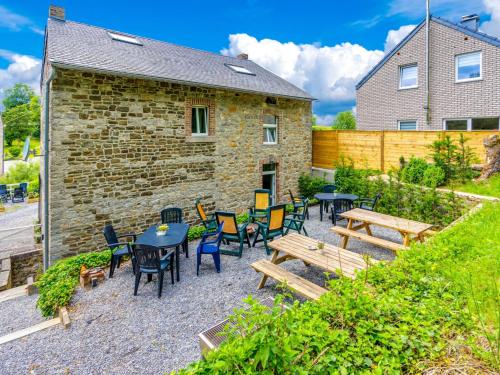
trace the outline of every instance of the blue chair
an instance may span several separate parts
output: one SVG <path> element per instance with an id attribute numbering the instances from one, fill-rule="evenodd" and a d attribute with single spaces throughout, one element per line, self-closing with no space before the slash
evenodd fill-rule
<path id="1" fill-rule="evenodd" d="M 224 222 L 221 222 L 218 227 L 216 232 L 207 233 L 203 234 L 202 238 L 197 248 L 197 277 L 199 274 L 199 269 L 201 262 L 201 254 L 211 254 L 213 258 L 217 272 L 220 273 L 220 244 L 222 240 L 223 236 L 223 230 Z"/>
<path id="2" fill-rule="evenodd" d="M 5 203 L 10 199 L 10 195 L 5 184 L 0 184 L 0 201 L 2 201 Z"/>

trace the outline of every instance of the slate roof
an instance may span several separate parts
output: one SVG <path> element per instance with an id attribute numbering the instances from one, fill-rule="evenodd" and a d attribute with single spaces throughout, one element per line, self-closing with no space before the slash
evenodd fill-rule
<path id="1" fill-rule="evenodd" d="M 463 33 L 469 36 L 473 37 L 500 48 L 500 39 L 478 31 L 475 31 L 463 26 L 459 23 L 454 23 L 445 19 L 435 16 L 431 16 L 430 19 L 435 22 L 444 26 L 446 26 Z M 388 53 L 384 57 L 381 61 L 372 68 L 359 82 L 356 86 L 356 90 L 360 88 L 366 82 L 395 54 L 425 25 L 425 19 L 419 24 L 402 40 Z"/>
<path id="2" fill-rule="evenodd" d="M 200 86 L 220 88 L 307 100 L 314 99 L 306 92 L 249 60 L 244 60 L 155 40 L 75 22 L 49 19 L 46 31 L 46 58 L 53 66 L 157 80 Z M 108 31 L 135 38 L 143 45 L 137 45 L 114 40 L 108 35 Z M 237 73 L 224 64 L 241 66 L 251 71 L 255 75 Z"/>

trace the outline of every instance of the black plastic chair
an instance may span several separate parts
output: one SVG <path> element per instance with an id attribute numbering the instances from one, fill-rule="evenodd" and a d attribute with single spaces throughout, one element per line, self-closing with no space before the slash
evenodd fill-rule
<path id="1" fill-rule="evenodd" d="M 309 200 L 306 198 L 304 201 L 304 206 L 296 212 L 286 216 L 285 219 L 285 229 L 286 227 L 285 236 L 291 230 L 295 230 L 300 234 L 302 230 L 306 236 L 308 236 L 307 229 L 303 226 L 307 215 Z"/>
<path id="2" fill-rule="evenodd" d="M 135 272 L 135 259 L 129 242 L 119 242 L 119 238 L 127 238 L 125 237 L 133 238 L 134 243 L 136 240 L 136 234 L 132 233 L 129 233 L 118 236 L 115 231 L 112 225 L 106 225 L 103 230 L 103 234 L 106 240 L 108 247 L 112 250 L 110 265 L 110 272 L 109 277 L 112 278 L 116 267 L 120 267 L 122 257 L 128 254 L 131 258 L 133 267 L 133 271 Z"/>
<path id="3" fill-rule="evenodd" d="M 0 184 L 0 201 L 4 202 L 5 203 L 10 199 L 10 195 L 5 184 Z"/>
<path id="4" fill-rule="evenodd" d="M 383 194 L 379 193 L 373 198 L 361 198 L 356 201 L 358 207 L 366 210 L 373 211 L 374 211 L 376 205 L 382 195 Z"/>
<path id="5" fill-rule="evenodd" d="M 162 224 L 179 223 L 183 223 L 183 213 L 181 208 L 175 207 L 169 207 L 164 209 L 160 212 L 161 220 Z M 186 240 L 182 245 L 183 252 L 185 252 L 187 258 L 189 257 L 188 248 L 188 240 L 186 236 Z"/>
<path id="6" fill-rule="evenodd" d="M 24 196 L 26 197 L 28 196 L 28 192 L 27 190 L 28 184 L 25 182 L 19 184 L 19 187 L 22 191 Z"/>
<path id="7" fill-rule="evenodd" d="M 132 249 L 136 260 L 135 273 L 135 278 L 134 295 L 136 297 L 142 273 L 148 274 L 148 281 L 152 281 L 152 274 L 158 274 L 158 298 L 161 297 L 163 287 L 164 271 L 168 268 L 170 268 L 171 278 L 171 283 L 174 284 L 174 251 L 170 251 L 163 256 L 160 256 L 160 248 L 151 245 L 133 244 Z"/>
<path id="8" fill-rule="evenodd" d="M 17 203 L 24 202 L 25 196 L 22 189 L 20 188 L 15 188 L 12 197 L 12 203 Z"/>
<path id="9" fill-rule="evenodd" d="M 328 184 L 323 186 L 323 193 L 335 193 L 336 189 L 336 185 L 332 184 Z M 325 201 L 324 204 L 324 208 L 325 212 L 328 212 L 328 208 L 330 204 L 330 202 L 329 201 Z"/>
<path id="10" fill-rule="evenodd" d="M 332 222 L 335 226 L 337 221 L 337 220 L 341 220 L 345 218 L 339 216 L 341 213 L 346 212 L 352 209 L 353 209 L 353 201 L 352 201 L 348 199 L 335 199 L 332 203 L 332 208 L 331 212 Z"/>
<path id="11" fill-rule="evenodd" d="M 182 209 L 177 207 L 170 207 L 162 210 L 160 214 L 161 218 L 161 222 L 164 224 L 175 223 L 182 223 L 183 221 L 183 216 Z"/>

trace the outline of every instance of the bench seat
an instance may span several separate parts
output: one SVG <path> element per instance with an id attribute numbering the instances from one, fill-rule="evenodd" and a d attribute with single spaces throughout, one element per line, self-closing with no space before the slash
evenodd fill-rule
<path id="1" fill-rule="evenodd" d="M 381 247 L 386 248 L 395 252 L 407 249 L 406 247 L 401 244 L 396 243 L 391 241 L 379 238 L 357 231 L 351 230 L 343 227 L 335 226 L 330 229 L 334 232 L 342 236 L 346 236 L 355 238 L 364 242 L 370 243 Z"/>

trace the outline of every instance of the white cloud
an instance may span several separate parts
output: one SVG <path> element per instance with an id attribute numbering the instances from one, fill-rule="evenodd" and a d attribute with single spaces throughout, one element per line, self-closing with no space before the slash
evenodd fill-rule
<path id="1" fill-rule="evenodd" d="M 336 116 L 334 115 L 329 114 L 325 115 L 316 115 L 315 113 L 316 121 L 317 125 L 330 126 L 333 124 L 333 120 L 334 121 Z"/>
<path id="2" fill-rule="evenodd" d="M 41 67 L 41 60 L 32 56 L 22 55 L 9 51 L 0 49 L 0 57 L 10 62 L 6 69 L 0 69 L 0 103 L 4 96 L 5 90 L 11 87 L 16 83 L 22 82 L 27 84 L 34 89 L 37 94 L 39 91 L 39 83 Z"/>
<path id="3" fill-rule="evenodd" d="M 493 36 L 500 37 L 500 0 L 483 0 L 484 5 L 486 9 L 491 15 L 491 20 L 481 23 L 481 30 L 486 33 Z"/>
<path id="4" fill-rule="evenodd" d="M 251 60 L 283 78 L 302 88 L 321 101 L 329 102 L 355 100 L 355 84 L 383 57 L 383 52 L 378 50 L 369 50 L 357 44 L 343 43 L 332 46 L 322 46 L 315 44 L 296 44 L 292 42 L 283 43 L 272 39 L 265 39 L 259 40 L 247 34 L 231 34 L 229 38 L 229 48 L 221 50 L 222 54 L 234 56 L 244 52 L 248 54 Z"/>
<path id="5" fill-rule="evenodd" d="M 398 28 L 400 29 L 394 30 L 390 30 L 387 35 L 385 42 L 384 49 L 385 53 L 388 53 L 390 51 L 403 39 L 414 29 L 416 25 L 405 25 Z"/>
<path id="6" fill-rule="evenodd" d="M 0 5 L 0 27 L 6 28 L 12 31 L 20 31 L 27 28 L 37 34 L 44 35 L 44 31 L 39 28 L 28 18 L 24 16 L 15 13 Z"/>

